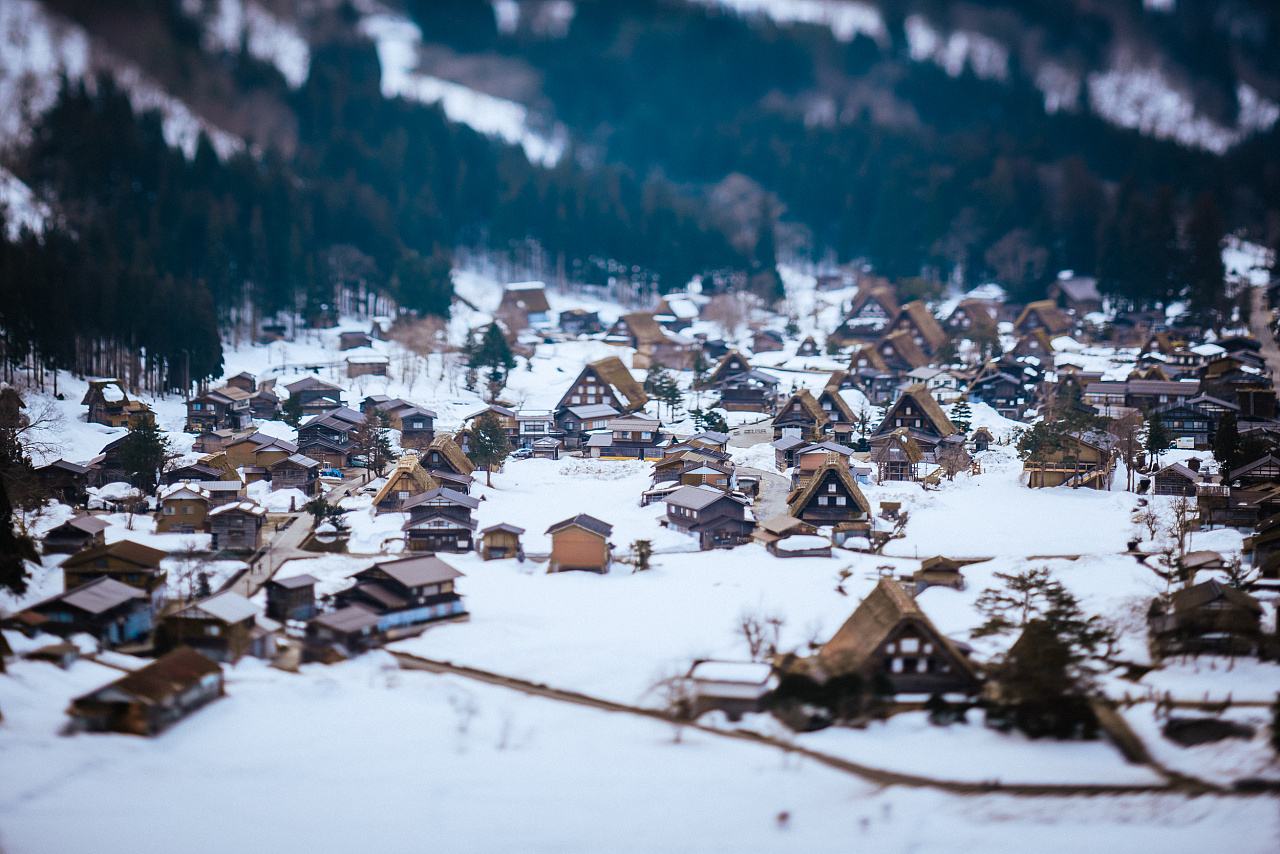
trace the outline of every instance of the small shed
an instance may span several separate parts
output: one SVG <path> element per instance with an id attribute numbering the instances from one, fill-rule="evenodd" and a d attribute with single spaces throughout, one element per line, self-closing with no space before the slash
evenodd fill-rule
<path id="1" fill-rule="evenodd" d="M 223 672 L 218 664 L 190 648 L 182 647 L 119 679 L 73 700 L 68 710 L 74 726 L 92 732 L 115 732 L 148 736 L 154 735 L 224 694 Z"/>
<path id="2" fill-rule="evenodd" d="M 502 523 L 485 528 L 481 531 L 482 541 L 480 550 L 482 559 L 487 561 L 515 557 L 523 559 L 524 553 L 520 538 L 526 529 L 510 524 Z"/>
<path id="3" fill-rule="evenodd" d="M 109 525 L 105 520 L 88 514 L 83 514 L 73 518 L 50 530 L 45 536 L 43 543 L 43 553 L 72 554 L 86 548 L 105 545 L 104 532 Z"/>
<path id="4" fill-rule="evenodd" d="M 611 562 L 612 543 L 608 542 L 613 530 L 611 525 L 587 514 L 580 514 L 552 525 L 546 532 L 553 539 L 548 572 L 555 572 L 573 570 L 582 570 L 602 573 L 607 572 Z"/>
<path id="5" fill-rule="evenodd" d="M 348 378 L 354 378 L 367 375 L 386 376 L 389 363 L 389 357 L 382 355 L 362 355 L 360 356 L 350 356 L 346 358 L 347 374 Z"/>
<path id="6" fill-rule="evenodd" d="M 280 622 L 310 620 L 316 613 L 315 586 L 319 581 L 308 573 L 284 578 L 273 578 L 266 583 L 266 610 L 267 616 Z"/>
<path id="7" fill-rule="evenodd" d="M 693 707 L 690 712 L 695 718 L 708 711 L 717 710 L 724 712 L 731 721 L 739 721 L 744 714 L 764 711 L 769 696 L 777 686 L 777 678 L 769 664 L 761 662 L 700 660 L 693 663 L 685 679 Z"/>

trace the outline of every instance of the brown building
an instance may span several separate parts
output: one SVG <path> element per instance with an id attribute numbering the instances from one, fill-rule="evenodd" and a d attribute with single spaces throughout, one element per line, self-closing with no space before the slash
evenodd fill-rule
<path id="1" fill-rule="evenodd" d="M 1066 486 L 1106 490 L 1110 488 L 1116 461 L 1113 439 L 1104 433 L 1086 433 L 1064 434 L 1061 438 L 1060 446 L 1039 451 L 1028 457 L 1024 463 L 1028 486 L 1034 488 Z"/>
<path id="2" fill-rule="evenodd" d="M 559 411 L 571 406 L 598 404 L 610 405 L 621 414 L 636 412 L 644 408 L 649 399 L 642 386 L 632 375 L 629 370 L 616 355 L 587 364 L 562 397 L 555 410 Z"/>
<path id="3" fill-rule="evenodd" d="M 223 695 L 223 674 L 218 664 L 190 648 L 180 648 L 139 669 L 103 687 L 74 699 L 68 710 L 74 726 L 93 732 L 115 732 L 148 736 L 157 734 L 182 718 Z"/>
<path id="4" fill-rule="evenodd" d="M 868 519 L 871 508 L 852 475 L 846 462 L 837 455 L 832 455 L 809 478 L 805 485 L 792 491 L 787 502 L 792 516 L 817 526 L 838 525 L 848 523 L 863 522 Z"/>
<path id="5" fill-rule="evenodd" d="M 406 501 L 431 490 L 439 488 L 440 484 L 423 468 L 420 456 L 407 454 L 399 458 L 383 485 L 375 495 L 372 502 L 377 513 L 398 512 Z"/>
<path id="6" fill-rule="evenodd" d="M 1176 591 L 1168 601 L 1157 598 L 1152 602 L 1148 612 L 1148 626 L 1153 654 L 1159 656 L 1198 654 L 1248 655 L 1258 653 L 1262 638 L 1262 605 L 1248 594 L 1213 579 Z"/>
<path id="7" fill-rule="evenodd" d="M 979 687 L 979 680 L 973 665 L 954 643 L 940 633 L 898 581 L 886 578 L 881 580 L 845 623 L 816 655 L 816 669 L 827 678 L 854 673 L 868 683 L 878 676 L 886 678 L 893 694 L 975 694 Z"/>
<path id="8" fill-rule="evenodd" d="M 889 333 L 906 331 L 917 347 L 927 355 L 933 356 L 948 342 L 948 335 L 922 300 L 915 300 L 902 306 L 888 328 Z"/>
<path id="9" fill-rule="evenodd" d="M 96 546 L 74 554 L 62 564 L 65 590 L 71 590 L 96 578 L 106 576 L 143 590 L 152 595 L 153 603 L 157 604 L 163 596 L 166 574 L 160 567 L 161 561 L 167 556 L 165 552 L 128 540 L 122 540 L 108 545 Z"/>
<path id="10" fill-rule="evenodd" d="M 520 538 L 525 533 L 525 529 L 510 524 L 502 523 L 485 528 L 481 532 L 481 545 L 480 553 L 484 561 L 524 556 Z"/>
<path id="11" fill-rule="evenodd" d="M 634 312 L 621 316 L 608 331 L 605 338 L 607 342 L 633 347 L 636 351 L 632 361 L 636 368 L 643 369 L 658 364 L 677 370 L 683 370 L 691 367 L 699 348 L 698 342 L 662 328 L 650 312 Z"/>
<path id="12" fill-rule="evenodd" d="M 156 531 L 162 533 L 179 533 L 190 534 L 206 531 L 210 500 L 208 492 L 197 484 L 184 482 L 172 485 L 161 490 L 158 502 L 159 508 L 156 519 Z"/>
<path id="13" fill-rule="evenodd" d="M 222 592 L 162 617 L 157 628 L 156 643 L 158 649 L 165 650 L 188 647 L 217 662 L 234 663 L 246 655 L 267 659 L 275 653 L 274 632 L 278 627 L 273 622 L 259 617 L 256 607 L 246 598 L 234 592 Z"/>
<path id="14" fill-rule="evenodd" d="M 89 387 L 80 404 L 88 407 L 87 420 L 91 423 L 101 424 L 112 427 L 134 427 L 146 424 L 151 425 L 155 424 L 154 414 L 148 405 L 140 401 L 130 399 L 120 380 L 113 378 L 89 379 Z"/>
<path id="15" fill-rule="evenodd" d="M 250 499 L 238 502 L 225 504 L 210 511 L 208 519 L 211 537 L 211 545 L 214 550 L 249 553 L 257 551 L 262 546 L 262 533 L 266 523 L 266 508 Z"/>
<path id="16" fill-rule="evenodd" d="M 553 525 L 545 532 L 553 538 L 548 572 L 580 570 L 605 573 L 610 566 L 612 545 L 609 541 L 613 526 L 587 514 L 580 514 Z"/>
<path id="17" fill-rule="evenodd" d="M 819 441 L 827 431 L 830 421 L 828 414 L 807 389 L 800 389 L 793 394 L 779 409 L 772 423 L 774 438 L 778 439 L 788 432 L 795 433 L 808 442 Z"/>
<path id="18" fill-rule="evenodd" d="M 315 586 L 319 581 L 307 573 L 294 576 L 270 579 L 266 584 L 266 613 L 269 618 L 282 623 L 289 621 L 303 621 L 311 619 L 316 613 Z"/>
<path id="19" fill-rule="evenodd" d="M 106 521 L 88 514 L 81 514 L 48 531 L 43 540 L 43 550 L 45 554 L 57 553 L 71 554 L 86 548 L 105 545 L 104 532 L 109 525 Z"/>

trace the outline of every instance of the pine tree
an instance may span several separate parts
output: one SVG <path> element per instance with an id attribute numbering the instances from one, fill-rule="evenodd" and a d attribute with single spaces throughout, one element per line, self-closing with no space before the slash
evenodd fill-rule
<path id="1" fill-rule="evenodd" d="M 1236 416 L 1231 412 L 1224 412 L 1220 418 L 1213 439 L 1212 446 L 1214 456 L 1224 477 L 1239 465 L 1240 441 Z"/>
<path id="2" fill-rule="evenodd" d="M 495 321 L 485 329 L 479 341 L 468 349 L 467 354 L 469 368 L 475 371 L 486 369 L 486 380 L 489 386 L 491 397 L 496 397 L 506 383 L 507 376 L 515 366 L 515 359 L 500 326 Z"/>
<path id="3" fill-rule="evenodd" d="M 352 450 L 364 458 L 364 469 L 379 476 L 394 454 L 389 435 L 387 418 L 385 414 L 371 409 L 353 435 Z"/>
<path id="4" fill-rule="evenodd" d="M 967 434 L 970 428 L 972 415 L 969 403 L 966 397 L 962 397 L 952 408 L 950 419 L 953 425 L 963 434 Z"/>
<path id="5" fill-rule="evenodd" d="M 1196 199 L 1186 231 L 1186 276 L 1190 306 L 1195 316 L 1207 325 L 1217 320 L 1225 304 L 1224 278 L 1225 272 L 1221 254 L 1225 227 L 1214 196 L 1206 191 Z"/>
<path id="6" fill-rule="evenodd" d="M 640 572 L 647 571 L 651 567 L 652 544 L 650 540 L 643 539 L 632 542 L 633 572 Z"/>
<path id="7" fill-rule="evenodd" d="M 25 422 L 21 412 L 23 405 L 18 393 L 9 387 L 0 391 L 0 589 L 6 589 L 17 595 L 25 592 L 27 584 L 26 560 L 38 560 L 34 542 L 31 538 L 17 529 L 14 511 L 21 484 L 27 482 L 26 474 L 30 472 L 30 460 L 19 438 L 19 431 Z"/>
<path id="8" fill-rule="evenodd" d="M 1151 457 L 1152 465 L 1157 466 L 1162 455 L 1168 448 L 1170 441 L 1169 435 L 1162 421 L 1158 417 L 1152 416 L 1148 418 L 1145 448 Z"/>
<path id="9" fill-rule="evenodd" d="M 487 411 L 473 421 L 469 458 L 477 465 L 485 469 L 487 486 L 491 486 L 491 471 L 501 465 L 509 455 L 511 450 L 505 429 L 495 413 Z"/>
<path id="10" fill-rule="evenodd" d="M 162 470 L 171 455 L 171 447 L 169 441 L 153 423 L 147 422 L 134 426 L 122 442 L 119 448 L 120 459 L 125 473 L 132 485 L 147 493 L 154 491 Z"/>
<path id="11" fill-rule="evenodd" d="M 282 406 L 282 419 L 288 424 L 296 428 L 300 425 L 304 415 L 303 404 L 300 396 L 292 395 L 287 398 Z"/>

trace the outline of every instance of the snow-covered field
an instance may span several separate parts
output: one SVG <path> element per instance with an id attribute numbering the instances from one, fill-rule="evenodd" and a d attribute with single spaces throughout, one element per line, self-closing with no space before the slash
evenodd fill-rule
<path id="1" fill-rule="evenodd" d="M 1006 796 L 965 796 L 878 786 L 775 750 L 685 729 L 678 744 L 670 725 L 560 704 L 449 677 L 398 671 L 383 653 L 331 668 L 309 667 L 296 676 L 247 661 L 228 672 L 227 695 L 157 739 L 57 734 L 61 711 L 68 699 L 120 674 L 83 660 L 64 672 L 49 664 L 22 663 L 0 681 L 0 702 L 7 719 L 0 731 L 0 846 L 12 854 L 43 851 L 148 854 L 179 849 L 192 853 L 237 850 L 345 852 L 372 847 L 391 853 L 433 850 L 560 852 L 903 851 L 1077 852 L 1083 843 L 1108 852 L 1151 846 L 1170 853 L 1214 850 L 1226 837 L 1240 854 L 1274 851 L 1280 820 L 1269 799 L 1160 796 L 1019 799 Z"/>

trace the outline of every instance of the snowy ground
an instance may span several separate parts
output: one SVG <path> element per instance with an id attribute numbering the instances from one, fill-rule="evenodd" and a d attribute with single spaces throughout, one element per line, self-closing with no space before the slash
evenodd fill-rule
<path id="1" fill-rule="evenodd" d="M 1274 851 L 1280 820 L 1269 800 L 1141 796 L 1114 798 L 959 797 L 933 792 L 880 787 L 774 750 L 686 730 L 679 744 L 665 723 L 577 708 L 447 677 L 398 671 L 381 653 L 342 665 L 291 675 L 248 661 L 228 673 L 227 695 L 157 739 L 56 734 L 67 699 L 119 676 L 119 671 L 82 661 L 65 672 L 46 664 L 20 663 L 0 681 L 0 704 L 7 714 L 0 738 L 6 773 L 0 777 L 0 844 L 6 852 L 168 852 L 179 837 L 183 851 L 272 850 L 419 852 L 426 846 L 478 852 L 938 851 L 977 850 L 1022 854 L 1031 839 L 1037 852 L 1076 852 L 1084 841 L 1105 851 L 1155 846 L 1166 852 L 1204 852 L 1229 836 L 1240 854 Z M 218 822 L 216 834 L 206 829 L 211 816 L 235 816 Z"/>

